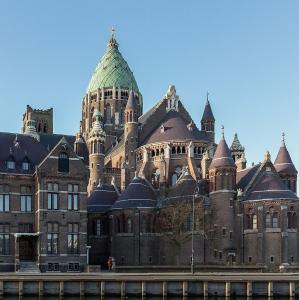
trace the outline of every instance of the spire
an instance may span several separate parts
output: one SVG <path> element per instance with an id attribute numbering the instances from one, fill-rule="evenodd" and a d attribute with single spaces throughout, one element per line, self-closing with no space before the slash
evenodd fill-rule
<path id="1" fill-rule="evenodd" d="M 289 153 L 285 144 L 285 133 L 282 133 L 282 144 L 280 148 L 276 158 L 274 164 L 276 171 L 280 173 L 292 174 L 297 174 L 297 171 L 293 163 Z"/>
<path id="2" fill-rule="evenodd" d="M 201 121 L 202 122 L 209 121 L 213 121 L 214 123 L 215 119 L 216 118 L 214 118 L 210 103 L 209 98 L 209 93 L 207 93 L 207 95 L 205 107 Z"/>
<path id="3" fill-rule="evenodd" d="M 118 49 L 118 45 L 119 46 L 115 38 L 115 29 L 112 27 L 111 33 L 111 37 L 108 43 L 108 47 L 112 49 L 113 48 L 114 48 Z"/>
<path id="4" fill-rule="evenodd" d="M 232 143 L 231 148 L 230 146 L 231 151 L 237 151 L 244 152 L 245 148 L 241 145 L 240 141 L 239 141 L 237 133 L 235 133 L 233 142 Z"/>
<path id="5" fill-rule="evenodd" d="M 224 167 L 235 167 L 235 164 L 233 159 L 231 155 L 230 149 L 228 147 L 224 137 L 224 126 L 222 126 L 222 137 L 216 149 L 212 162 L 211 161 L 210 170 L 211 168 Z"/>

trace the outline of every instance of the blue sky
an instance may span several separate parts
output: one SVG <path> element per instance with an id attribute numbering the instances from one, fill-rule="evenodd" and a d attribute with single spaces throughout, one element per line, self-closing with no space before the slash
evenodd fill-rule
<path id="1" fill-rule="evenodd" d="M 299 1 L 254 0 L 250 1 L 173 1 L 160 0 L 142 1 L 78 1 L 74 0 L 54 1 L 34 1 L 0 0 L 0 127 L 0 131 L 20 132 L 22 116 L 28 103 L 36 108 L 54 107 L 54 124 L 56 133 L 74 134 L 78 131 L 82 100 L 92 72 L 104 51 L 113 25 L 116 29 L 116 35 L 121 51 L 134 73 L 144 99 L 145 110 L 152 106 L 166 91 L 169 84 L 176 84 L 177 92 L 197 124 L 199 124 L 208 90 L 216 121 L 217 141 L 220 136 L 220 126 L 224 124 L 226 139 L 230 145 L 235 131 L 239 134 L 240 141 L 246 148 L 248 163 L 261 161 L 266 150 L 270 151 L 274 160 L 281 142 L 281 132 L 285 130 L 287 145 L 294 161 L 299 169 L 299 158 L 296 154 L 299 144 L 298 134 L 299 92 Z"/>

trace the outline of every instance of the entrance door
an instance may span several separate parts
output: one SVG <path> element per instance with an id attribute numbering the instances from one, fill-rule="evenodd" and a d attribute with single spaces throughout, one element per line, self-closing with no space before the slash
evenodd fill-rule
<path id="1" fill-rule="evenodd" d="M 21 237 L 19 241 L 19 256 L 21 261 L 33 261 L 35 257 L 34 250 L 34 241 L 32 237 Z"/>

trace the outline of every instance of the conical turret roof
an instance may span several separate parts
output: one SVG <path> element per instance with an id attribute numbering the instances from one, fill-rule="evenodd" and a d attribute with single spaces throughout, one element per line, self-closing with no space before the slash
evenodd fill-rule
<path id="1" fill-rule="evenodd" d="M 122 56 L 118 48 L 118 44 L 115 38 L 114 30 L 107 46 L 106 52 L 101 59 L 94 72 L 91 78 L 87 89 L 87 93 L 94 91 L 100 88 L 119 87 L 127 89 L 131 87 L 135 92 L 139 92 L 138 86 L 133 74 L 124 58 Z"/>
<path id="2" fill-rule="evenodd" d="M 127 187 L 125 191 L 121 195 L 117 201 L 113 205 L 112 209 L 116 209 L 137 208 L 152 208 L 156 206 L 156 199 L 155 195 L 153 191 L 145 180 L 139 177 L 135 177 Z"/>
<path id="3" fill-rule="evenodd" d="M 293 174 L 297 174 L 297 171 L 293 163 L 289 153 L 286 147 L 284 139 L 280 148 L 274 163 L 275 168 L 277 172 L 282 173 Z"/>
<path id="4" fill-rule="evenodd" d="M 238 137 L 237 133 L 235 133 L 233 142 L 230 148 L 232 152 L 233 151 L 244 151 L 245 149 L 241 144 L 238 138 Z"/>
<path id="5" fill-rule="evenodd" d="M 224 137 L 224 134 L 222 134 L 222 137 L 218 145 L 212 161 L 210 167 L 210 168 L 223 167 L 235 167 L 235 164 L 233 158 L 232 158 L 230 149 L 229 149 Z"/>
<path id="6" fill-rule="evenodd" d="M 205 107 L 201 121 L 201 122 L 208 121 L 215 121 L 215 120 L 211 107 L 209 100 L 207 99 Z"/>
<path id="7" fill-rule="evenodd" d="M 130 90 L 129 96 L 128 99 L 126 106 L 126 110 L 134 110 L 138 109 L 138 104 L 133 90 Z"/>

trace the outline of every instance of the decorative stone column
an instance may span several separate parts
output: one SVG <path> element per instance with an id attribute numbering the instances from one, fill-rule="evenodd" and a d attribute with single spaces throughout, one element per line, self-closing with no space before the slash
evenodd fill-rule
<path id="1" fill-rule="evenodd" d="M 264 251 L 263 247 L 264 239 L 264 219 L 263 210 L 263 206 L 259 206 L 258 209 L 258 225 L 257 244 L 257 263 L 264 263 Z"/>

